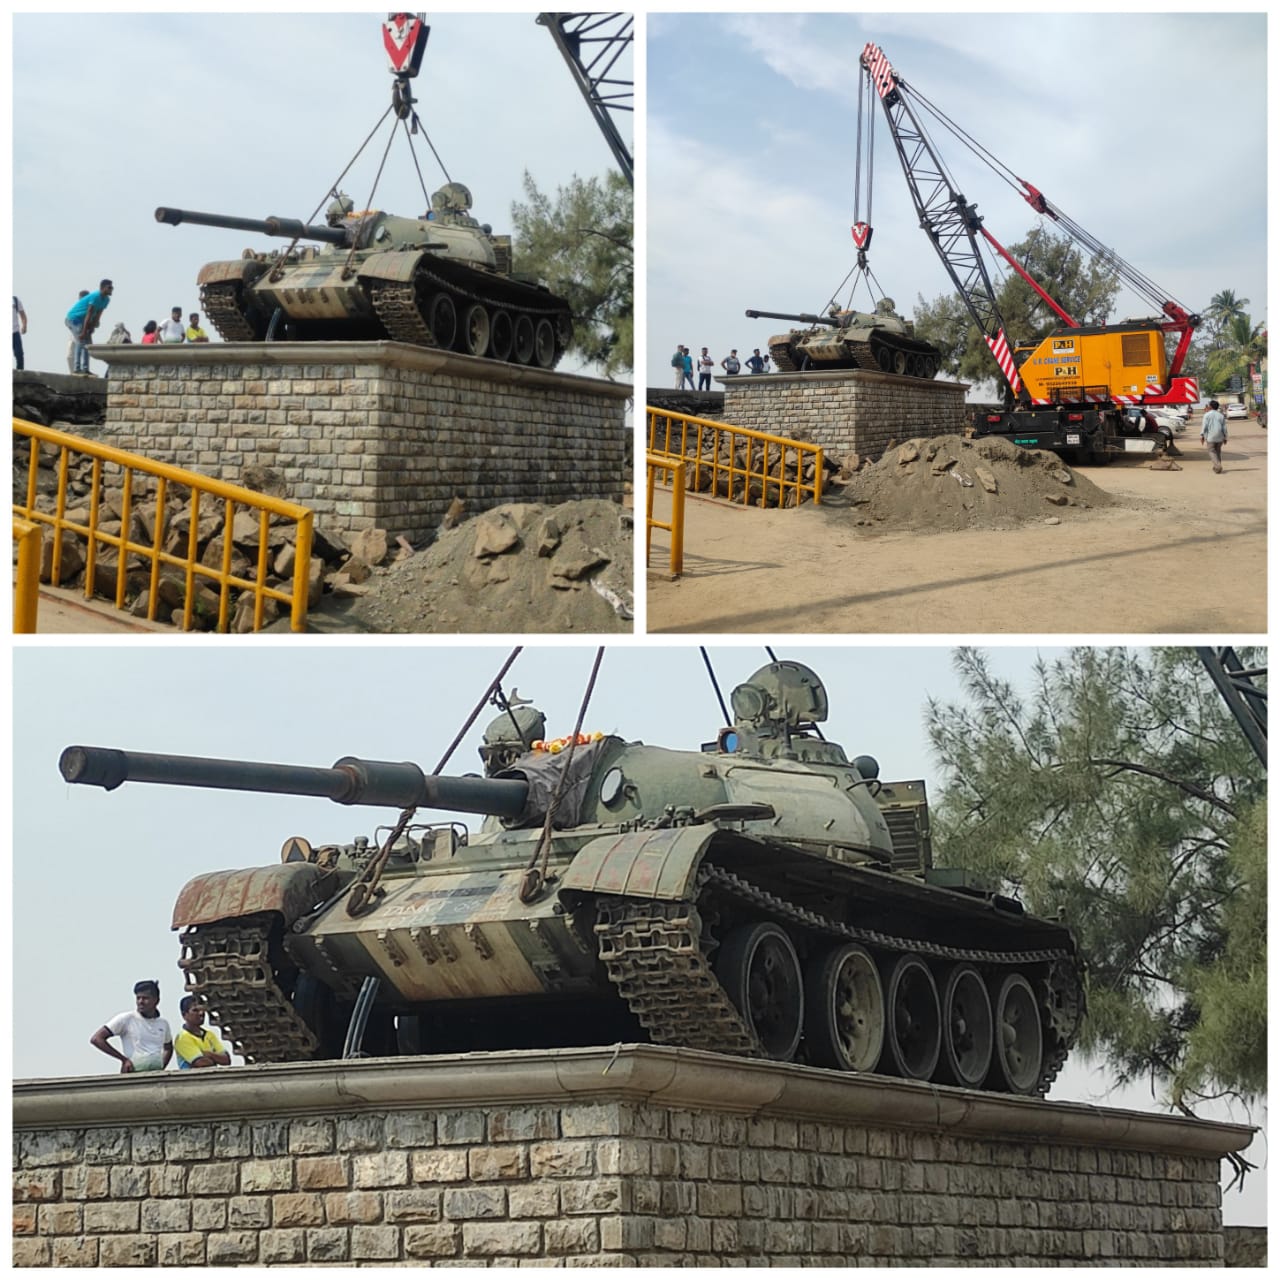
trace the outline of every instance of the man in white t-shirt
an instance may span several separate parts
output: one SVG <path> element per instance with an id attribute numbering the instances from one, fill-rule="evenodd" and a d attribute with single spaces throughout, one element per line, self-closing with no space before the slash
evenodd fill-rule
<path id="1" fill-rule="evenodd" d="M 159 339 L 161 343 L 183 343 L 186 339 L 186 326 L 183 321 L 181 307 L 172 307 L 170 319 L 161 323 L 159 327 Z"/>
<path id="2" fill-rule="evenodd" d="M 158 1012 L 159 986 L 153 979 L 135 983 L 136 1010 L 118 1014 L 97 1030 L 90 1039 L 90 1043 L 102 1052 L 120 1061 L 122 1074 L 138 1071 L 162 1070 L 167 1067 L 173 1052 L 172 1036 L 168 1022 Z M 118 1051 L 108 1042 L 111 1037 L 119 1037 L 123 1052 Z"/>

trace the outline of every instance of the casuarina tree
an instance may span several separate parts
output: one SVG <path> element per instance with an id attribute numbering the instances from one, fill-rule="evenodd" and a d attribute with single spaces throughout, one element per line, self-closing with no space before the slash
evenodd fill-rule
<path id="1" fill-rule="evenodd" d="M 608 378 L 629 373 L 633 366 L 633 221 L 631 188 L 619 174 L 610 171 L 603 180 L 574 177 L 567 186 L 559 188 L 554 199 L 541 192 L 527 171 L 524 176 L 525 202 L 513 204 L 512 215 L 515 234 L 515 265 L 520 272 L 533 274 L 570 303 L 576 331 L 569 350 L 587 363 L 598 365 Z"/>
<path id="2" fill-rule="evenodd" d="M 982 651 L 961 648 L 955 659 L 965 696 L 959 703 L 928 702 L 927 727 L 946 779 L 935 813 L 935 846 L 951 865 L 993 874 L 1017 886 L 1030 911 L 1062 918 L 1074 930 L 1087 966 L 1088 1011 L 1081 1048 L 1110 1065 L 1122 1082 L 1147 1078 L 1173 1106 L 1185 1109 L 1212 1094 L 1257 1099 L 1266 1089 L 1266 792 L 1263 768 L 1191 648 L 1080 647 L 1035 668 L 1034 688 L 1024 697 L 996 674 Z M 1260 652 L 1239 651 L 1246 665 L 1266 664 Z"/>

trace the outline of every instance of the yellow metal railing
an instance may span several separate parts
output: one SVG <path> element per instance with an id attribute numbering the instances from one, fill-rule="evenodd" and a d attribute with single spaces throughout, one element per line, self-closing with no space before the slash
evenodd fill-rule
<path id="1" fill-rule="evenodd" d="M 147 619 L 155 621 L 163 565 L 179 569 L 183 581 L 182 628 L 190 631 L 196 608 L 196 579 L 215 584 L 218 592 L 217 631 L 227 631 L 232 588 L 253 592 L 253 630 L 260 630 L 267 598 L 289 605 L 292 631 L 305 630 L 314 514 L 308 508 L 14 417 L 14 434 L 30 439 L 25 503 L 14 502 L 14 515 L 53 529 L 50 582 L 58 586 L 62 571 L 63 535 L 67 531 L 85 540 L 85 597 L 93 596 L 100 548 L 116 549 L 114 604 L 124 608 L 130 565 L 139 561 L 149 566 Z M 296 523 L 295 558 L 291 589 L 268 586 L 270 521 L 273 516 Z M 258 555 L 252 579 L 232 573 L 233 529 L 237 508 L 257 515 Z M 67 518 L 68 469 L 73 454 L 92 458 L 88 516 L 83 521 Z M 130 537 L 135 514 L 135 477 L 147 477 L 155 486 L 155 516 L 150 545 Z M 200 562 L 201 502 L 207 496 L 210 514 L 222 503 L 220 563 L 214 567 Z M 53 514 L 36 508 L 36 500 L 41 446 L 55 449 L 57 485 Z M 119 469 L 122 484 L 119 508 L 120 533 L 103 531 L 103 479 L 107 468 Z M 175 502 L 175 514 L 186 517 L 185 550 L 169 550 L 169 502 Z M 172 485 L 190 489 L 189 501 L 182 502 L 169 493 Z M 182 548 L 184 535 L 178 533 L 176 547 Z"/>
<path id="2" fill-rule="evenodd" d="M 684 505 L 686 483 L 686 461 L 647 454 L 646 541 L 646 567 L 650 560 L 652 535 L 654 528 L 670 532 L 670 574 L 673 579 L 681 576 L 683 569 Z M 653 514 L 656 475 L 659 471 L 671 474 L 671 521 L 667 523 L 656 520 Z"/>
<path id="3" fill-rule="evenodd" d="M 42 541 L 42 531 L 39 525 L 16 516 L 13 520 L 13 534 L 17 549 L 13 609 L 13 632 L 20 634 L 30 634 L 36 631 L 39 591 L 39 575 Z"/>
<path id="4" fill-rule="evenodd" d="M 788 492 L 794 493 L 797 505 L 807 495 L 820 504 L 823 478 L 823 451 L 819 445 L 648 406 L 648 452 L 668 458 L 684 458 L 690 467 L 690 488 L 697 493 L 706 490 L 733 501 L 764 506 L 782 506 Z M 811 466 L 812 480 L 803 478 Z"/>

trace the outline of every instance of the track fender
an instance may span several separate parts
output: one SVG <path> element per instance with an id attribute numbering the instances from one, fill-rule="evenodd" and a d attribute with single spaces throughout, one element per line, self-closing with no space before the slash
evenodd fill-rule
<path id="1" fill-rule="evenodd" d="M 171 927 L 175 929 L 271 911 L 282 913 L 286 927 L 338 888 L 335 873 L 306 862 L 292 862 L 246 870 L 217 872 L 195 877 L 184 886 L 175 905 Z"/>
<path id="2" fill-rule="evenodd" d="M 255 280 L 268 269 L 267 264 L 252 258 L 242 258 L 230 260 L 210 262 L 200 268 L 197 279 L 197 285 L 215 284 L 237 281 L 249 283 Z"/>
<path id="3" fill-rule="evenodd" d="M 699 826 L 632 832 L 596 839 L 585 845 L 577 854 L 562 878 L 560 888 L 564 890 L 662 900 L 679 900 L 692 895 L 694 876 L 703 857 L 720 832 L 713 826 Z"/>
<path id="4" fill-rule="evenodd" d="M 386 252 L 372 254 L 359 263 L 357 269 L 360 279 L 373 279 L 401 283 L 410 281 L 414 276 L 420 263 L 428 256 L 428 251 L 422 250 L 415 252 Z"/>

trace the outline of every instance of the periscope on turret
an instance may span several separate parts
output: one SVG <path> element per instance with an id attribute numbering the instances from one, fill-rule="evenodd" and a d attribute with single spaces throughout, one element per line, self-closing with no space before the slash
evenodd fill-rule
<path id="1" fill-rule="evenodd" d="M 248 1061 L 340 1057 L 360 1007 L 367 1054 L 409 1054 L 644 1041 L 1025 1094 L 1046 1093 L 1077 1036 L 1085 1008 L 1080 963 L 1068 928 L 1037 917 L 978 877 L 934 867 L 923 782 L 884 782 L 873 756 L 850 757 L 818 728 L 828 713 L 826 687 L 810 667 L 771 662 L 731 691 L 732 720 L 698 750 L 673 750 L 596 732 L 546 740 L 546 719 L 535 706 L 508 707 L 486 728 L 480 752 L 485 775 L 435 776 L 413 764 L 341 758 L 330 769 L 69 746 L 59 762 L 66 781 L 107 788 L 140 782 L 322 797 L 337 803 L 402 811 L 386 836 L 338 844 L 286 837 L 278 864 L 204 873 L 183 887 L 173 913 L 188 990 L 202 998 Z M 485 814 L 476 833 L 447 814 Z"/>

